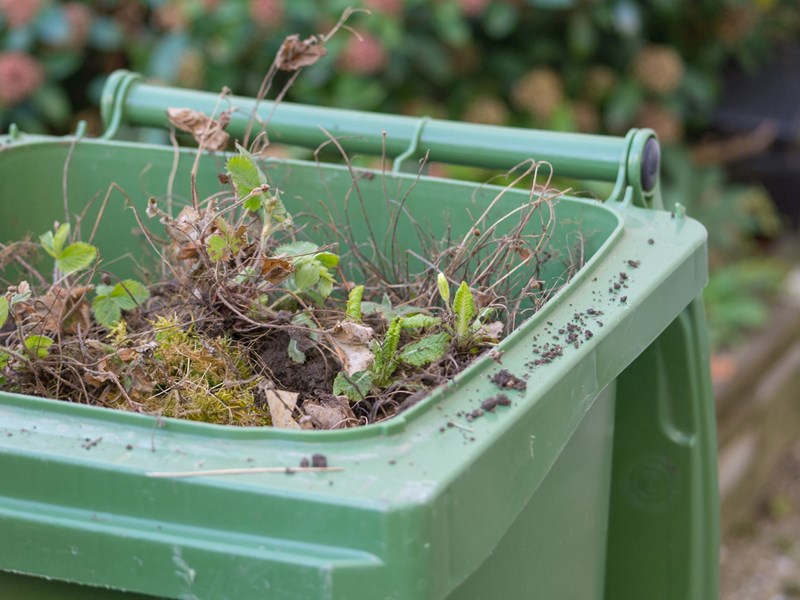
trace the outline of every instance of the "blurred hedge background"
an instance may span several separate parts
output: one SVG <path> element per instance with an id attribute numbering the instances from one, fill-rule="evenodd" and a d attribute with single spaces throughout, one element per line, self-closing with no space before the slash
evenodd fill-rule
<path id="1" fill-rule="evenodd" d="M 0 0 L 0 128 L 6 130 L 12 122 L 27 132 L 67 133 L 83 118 L 95 134 L 101 130 L 96 109 L 105 76 L 117 68 L 130 68 L 165 83 L 216 91 L 226 84 L 237 94 L 252 95 L 286 33 L 306 35 L 328 31 L 346 6 L 361 6 L 373 12 L 350 20 L 362 39 L 344 32 L 328 43 L 330 56 L 305 72 L 290 92 L 290 99 L 306 103 L 570 131 L 622 134 L 630 127 L 652 127 L 665 147 L 663 186 L 667 207 L 679 200 L 710 229 L 713 276 L 709 297 L 709 318 L 716 347 L 732 346 L 747 327 L 759 327 L 768 316 L 767 299 L 779 286 L 785 268 L 763 251 L 781 231 L 781 221 L 762 185 L 731 183 L 708 138 L 709 121 L 725 95 L 723 74 L 731 69 L 751 74 L 771 63 L 800 33 L 800 4 L 795 0 L 663 0 L 635 1 L 509 0 L 330 0 Z"/>

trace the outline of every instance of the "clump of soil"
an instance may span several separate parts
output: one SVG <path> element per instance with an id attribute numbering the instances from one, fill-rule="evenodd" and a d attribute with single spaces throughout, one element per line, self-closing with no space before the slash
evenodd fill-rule
<path id="1" fill-rule="evenodd" d="M 507 395 L 501 393 L 497 395 L 484 400 L 481 403 L 481 407 L 484 411 L 488 411 L 490 412 L 494 411 L 497 406 L 510 406 L 511 402 Z"/>
<path id="2" fill-rule="evenodd" d="M 526 391 L 527 385 L 525 381 L 513 375 L 508 370 L 504 369 L 495 374 L 491 379 L 492 383 L 502 388 L 518 391 Z"/>

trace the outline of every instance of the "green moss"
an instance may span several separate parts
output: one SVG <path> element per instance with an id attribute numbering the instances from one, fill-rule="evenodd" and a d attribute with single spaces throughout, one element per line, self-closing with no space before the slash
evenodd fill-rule
<path id="1" fill-rule="evenodd" d="M 153 325 L 156 345 L 152 372 L 148 373 L 155 383 L 154 393 L 144 401 L 147 409 L 163 415 L 210 423 L 258 426 L 271 424 L 267 408 L 256 404 L 255 392 L 257 383 L 241 349 L 227 337 L 209 337 L 197 332 L 194 327 L 182 324 L 175 318 L 159 317 Z"/>

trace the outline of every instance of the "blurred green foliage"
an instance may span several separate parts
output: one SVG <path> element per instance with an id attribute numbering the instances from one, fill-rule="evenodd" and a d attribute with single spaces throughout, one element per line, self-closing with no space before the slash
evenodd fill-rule
<path id="1" fill-rule="evenodd" d="M 679 201 L 710 228 L 712 267 L 749 255 L 754 240 L 775 235 L 780 225 L 766 193 L 757 186 L 729 186 L 720 167 L 696 167 L 686 146 L 703 128 L 722 95 L 722 72 L 730 64 L 751 72 L 769 61 L 786 41 L 797 40 L 800 30 L 800 6 L 796 0 L 68 0 L 0 0 L 0 131 L 15 121 L 24 131 L 65 133 L 80 119 L 88 119 L 91 132 L 101 131 L 95 108 L 105 76 L 117 68 L 129 68 L 171 85 L 216 90 L 227 84 L 236 94 L 253 95 L 283 38 L 290 33 L 307 35 L 327 33 L 347 6 L 367 8 L 372 14 L 356 14 L 349 22 L 361 37 L 343 31 L 328 42 L 329 57 L 303 72 L 288 98 L 305 103 L 550 129 L 620 134 L 632 127 L 653 127 L 665 146 L 663 186 L 667 207 Z M 749 269 L 724 274 L 751 286 Z M 710 305 L 725 295 L 711 292 Z M 751 310 L 724 308 L 718 314 Z M 712 316 L 712 324 L 728 321 Z"/>
<path id="2" fill-rule="evenodd" d="M 719 268 L 713 272 L 704 293 L 711 344 L 713 348 L 731 347 L 743 341 L 749 332 L 758 329 L 767 323 L 769 316 L 769 303 L 777 294 L 781 288 L 787 271 L 786 265 L 776 260 L 754 259 L 744 259 Z"/>
<path id="3" fill-rule="evenodd" d="M 70 116 L 96 101 L 104 75 L 124 65 L 170 84 L 215 90 L 226 84 L 236 93 L 252 95 L 285 34 L 297 32 L 303 35 L 326 32 L 348 5 L 367 7 L 373 14 L 356 16 L 350 21 L 363 40 L 346 33 L 329 42 L 330 57 L 305 73 L 291 93 L 293 99 L 312 103 L 417 114 L 426 113 L 460 119 L 568 130 L 622 132 L 635 124 L 654 127 L 664 142 L 679 142 L 685 130 L 700 127 L 719 99 L 721 71 L 731 61 L 751 70 L 768 60 L 778 44 L 800 33 L 800 9 L 794 0 L 626 0 L 585 2 L 555 0 L 173 0 L 0 0 L 0 90 L 13 84 L 22 89 L 12 97 L 0 93 L 0 123 L 4 129 L 13 119 L 26 129 L 65 131 Z"/>

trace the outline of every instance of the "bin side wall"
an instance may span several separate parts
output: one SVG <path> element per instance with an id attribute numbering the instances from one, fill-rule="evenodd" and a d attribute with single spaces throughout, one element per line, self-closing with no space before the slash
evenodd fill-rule
<path id="1" fill-rule="evenodd" d="M 534 589 L 538 598 L 602 598 L 605 573 L 605 540 L 607 534 L 615 387 L 613 382 L 599 396 L 540 486 L 485 562 L 449 596 L 449 600 L 529 599 Z M 503 505 L 503 498 L 498 498 L 496 504 Z M 535 440 L 531 449 L 535 453 Z"/>

